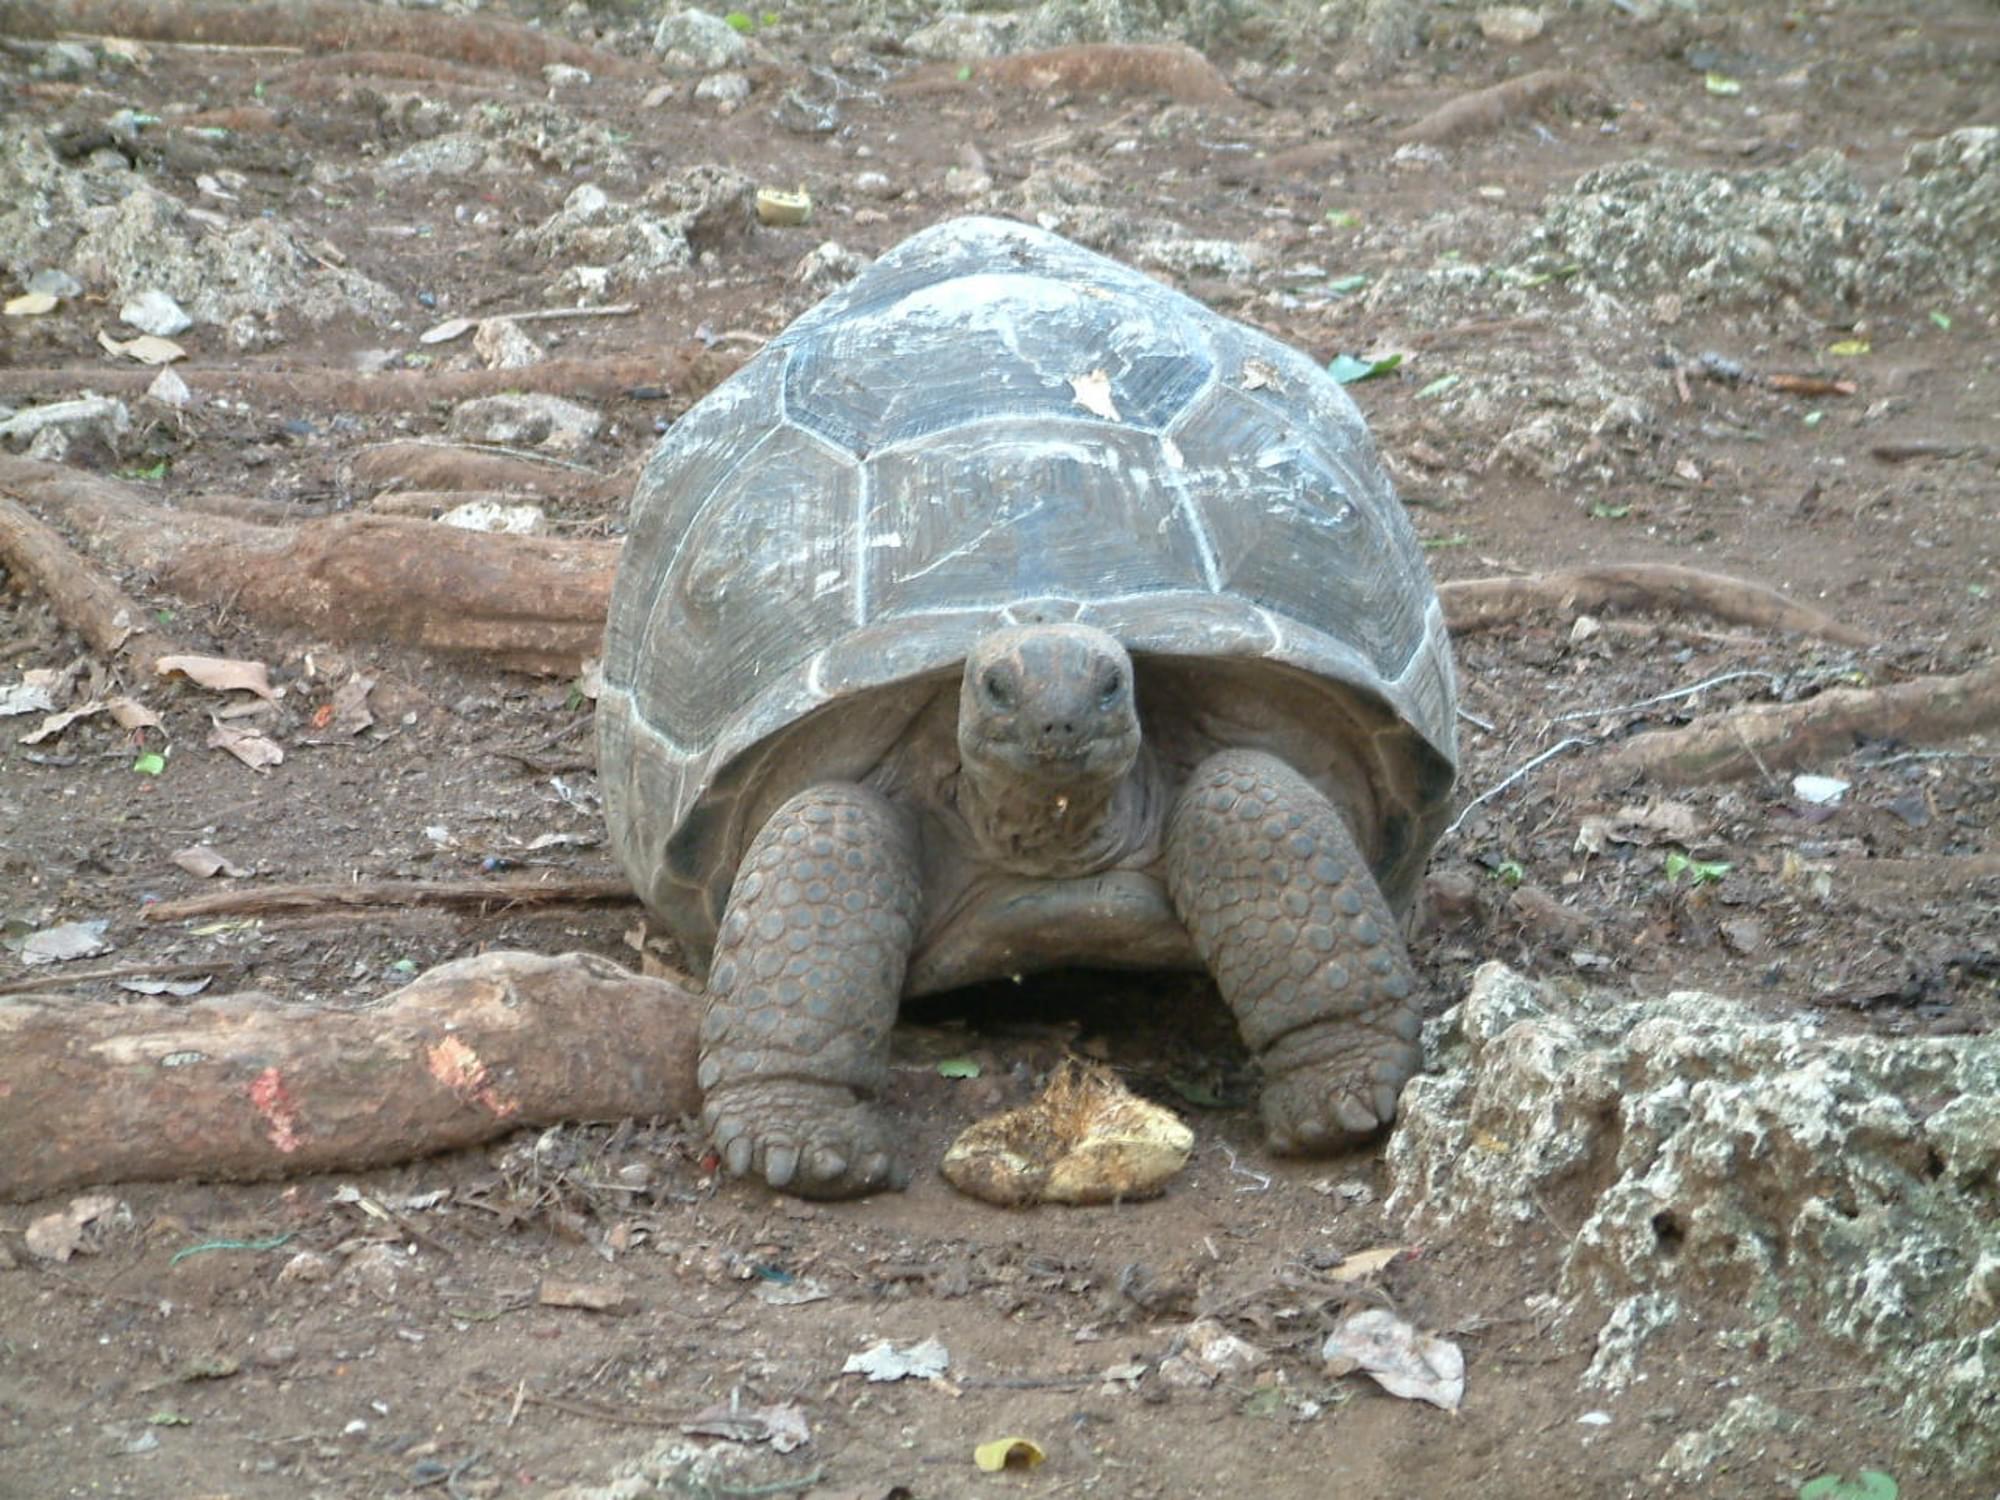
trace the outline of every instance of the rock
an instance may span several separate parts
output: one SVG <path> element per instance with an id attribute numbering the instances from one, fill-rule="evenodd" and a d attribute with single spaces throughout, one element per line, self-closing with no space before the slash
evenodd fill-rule
<path id="1" fill-rule="evenodd" d="M 944 179 L 944 189 L 951 196 L 962 199 L 976 198 L 990 191 L 993 185 L 993 178 L 985 172 L 965 166 L 953 166 L 947 170 Z"/>
<path id="2" fill-rule="evenodd" d="M 1579 263 L 1589 285 L 1650 297 L 1673 293 L 1685 304 L 1741 302 L 1783 294 L 1841 306 L 1900 300 L 1920 291 L 1982 296 L 2000 279 L 2000 127 L 1978 125 L 1918 144 L 1907 153 L 1901 175 L 1875 193 L 1836 149 L 1820 147 L 1782 166 L 1739 173 L 1671 168 L 1634 160 L 1591 171 L 1548 200 L 1542 223 L 1512 249 L 1520 270 L 1531 273 Z"/>
<path id="3" fill-rule="evenodd" d="M 1540 12 L 1526 7 L 1502 6 L 1481 10 L 1477 16 L 1477 23 L 1482 34 L 1489 40 L 1508 46 L 1518 46 L 1538 38 L 1544 30 L 1545 22 Z"/>
<path id="4" fill-rule="evenodd" d="M 114 454 L 131 430 L 130 411 L 122 401 L 112 397 L 89 396 L 22 409 L 0 423 L 0 443 L 33 445 L 46 433 L 60 434 L 65 439 L 88 436 L 102 441 Z"/>
<path id="5" fill-rule="evenodd" d="M 86 290 L 76 278 L 60 268 L 43 268 L 30 275 L 24 283 L 24 290 L 30 293 L 52 296 L 61 299 L 70 299 L 80 295 Z"/>
<path id="6" fill-rule="evenodd" d="M 854 278 L 871 263 L 868 257 L 846 250 L 836 242 L 826 241 L 803 257 L 793 271 L 794 283 L 816 293 L 828 292 Z"/>
<path id="7" fill-rule="evenodd" d="M 164 338 L 172 338 L 193 326 L 193 321 L 173 298 L 155 288 L 147 288 L 128 298 L 120 310 L 121 320 L 144 333 Z"/>
<path id="8" fill-rule="evenodd" d="M 488 368 L 520 368 L 540 363 L 545 357 L 542 349 L 511 318 L 490 318 L 481 321 L 476 327 L 473 338 L 473 347 Z"/>
<path id="9" fill-rule="evenodd" d="M 659 21 L 652 39 L 652 46 L 671 70 L 685 72 L 707 72 L 739 65 L 748 60 L 750 49 L 747 39 L 720 17 L 703 11 L 689 9 L 668 14 Z"/>
<path id="10" fill-rule="evenodd" d="M 855 191 L 866 196 L 882 200 L 889 200 L 901 196 L 901 188 L 884 173 L 870 170 L 858 173 L 853 180 L 852 185 Z"/>
<path id="11" fill-rule="evenodd" d="M 564 290 L 582 291 L 574 282 L 581 272 L 592 271 L 606 286 L 586 295 L 597 301 L 613 278 L 630 287 L 691 266 L 700 251 L 720 248 L 752 232 L 756 183 L 733 168 L 704 164 L 685 169 L 675 177 L 654 186 L 637 202 L 615 201 L 593 183 L 578 185 L 558 212 L 526 235 L 527 244 L 544 257 L 575 262 L 564 274 Z"/>
<path id="12" fill-rule="evenodd" d="M 1796 1432 L 1805 1424 L 1799 1416 L 1779 1409 L 1754 1394 L 1732 1398 L 1719 1419 L 1708 1428 L 1688 1433 L 1677 1440 L 1660 1462 L 1660 1467 L 1689 1484 L 1700 1480 L 1723 1459 L 1735 1455 L 1747 1443 L 1773 1434 Z"/>
<path id="13" fill-rule="evenodd" d="M 587 70 L 567 64 L 552 63 L 544 66 L 542 72 L 545 83 L 551 88 L 588 86 L 593 81 L 592 76 Z"/>
<path id="14" fill-rule="evenodd" d="M 1580 991 L 1570 999 L 1488 963 L 1462 1002 L 1426 1029 L 1434 1067 L 1408 1085 L 1385 1157 L 1392 1187 L 1387 1207 L 1423 1235 L 1455 1234 L 1502 1246 L 1544 1232 L 1550 1211 L 1577 1226 L 1560 1259 L 1561 1330 L 1596 1346 L 1587 1379 L 1614 1390 L 1644 1374 L 1650 1336 L 1695 1306 L 1725 1344 L 1781 1357 L 1807 1336 L 1835 1340 L 1873 1359 L 1913 1446 L 1966 1478 L 2000 1465 L 2000 1329 L 1991 1312 L 2000 1286 L 2000 1036 L 1894 1038 L 1827 1033 L 1813 1016 L 1773 1022 L 1730 1000 L 1691 992 L 1638 1001 Z"/>
<path id="15" fill-rule="evenodd" d="M 1008 42 L 1020 28 L 1020 17 L 1009 13 L 946 14 L 903 38 L 903 49 L 913 56 L 935 62 L 965 62 L 981 60 L 1001 55 L 1008 51 Z"/>
<path id="16" fill-rule="evenodd" d="M 1200 1388 L 1214 1385 L 1219 1378 L 1246 1374 L 1268 1360 L 1267 1354 L 1249 1342 L 1229 1332 L 1217 1320 L 1204 1318 L 1191 1323 L 1178 1337 L 1179 1349 L 1162 1360 L 1159 1369 L 1160 1378 L 1169 1385 L 1185 1388 Z"/>
<path id="17" fill-rule="evenodd" d="M 200 322 L 225 326 L 244 316 L 270 317 L 283 313 L 316 324 L 345 319 L 389 319 L 401 309 L 401 299 L 384 286 L 351 269 L 325 264 L 325 256 L 313 256 L 274 220 L 260 218 L 217 232 L 196 221 L 179 201 L 143 184 L 112 206 L 89 211 L 69 262 L 71 270 L 88 286 L 125 300 L 149 291 L 164 292 Z"/>
<path id="18" fill-rule="evenodd" d="M 701 79 L 694 88 L 694 99 L 716 104 L 721 112 L 729 113 L 748 100 L 752 86 L 747 75 L 737 72 L 717 72 Z"/>
<path id="19" fill-rule="evenodd" d="M 471 531 L 512 535 L 536 535 L 547 530 L 547 515 L 540 506 L 528 503 L 508 504 L 491 501 L 474 501 L 454 507 L 437 518 L 440 524 Z"/>
<path id="20" fill-rule="evenodd" d="M 504 394 L 464 401 L 453 410 L 448 425 L 449 434 L 458 439 L 523 447 L 543 447 L 562 452 L 575 451 L 595 436 L 601 421 L 599 413 L 590 407 L 558 397 L 541 394 Z"/>
<path id="21" fill-rule="evenodd" d="M 33 75 L 43 80 L 64 81 L 85 78 L 96 71 L 98 61 L 89 47 L 77 42 L 57 41 L 42 45 L 41 54 L 32 68 Z"/>
<path id="22" fill-rule="evenodd" d="M 1183 41 L 1204 48 L 1239 29 L 1257 9 L 1246 0 L 1042 0 L 1028 14 L 1014 42 L 1015 50 L 1051 47 L 1075 43 Z"/>
<path id="23" fill-rule="evenodd" d="M 192 392 L 180 376 L 169 367 L 162 369 L 145 391 L 146 398 L 175 410 L 186 409 L 192 402 Z"/>

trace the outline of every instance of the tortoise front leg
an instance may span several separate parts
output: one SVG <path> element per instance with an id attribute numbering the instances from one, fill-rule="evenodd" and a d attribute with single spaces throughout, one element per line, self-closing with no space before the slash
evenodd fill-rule
<path id="1" fill-rule="evenodd" d="M 709 982 L 698 1075 L 704 1095 L 703 1121 L 727 1171 L 739 1177 L 753 1172 L 777 1189 L 808 1197 L 849 1197 L 909 1181 L 875 1105 L 886 1080 L 888 1048 L 920 909 L 916 837 L 909 818 L 876 792 L 858 785 L 830 784 L 807 789 L 782 805 L 749 846 L 728 901 Z"/>
<path id="2" fill-rule="evenodd" d="M 1235 750 L 1215 754 L 1198 768 L 1176 803 L 1167 832 L 1167 874 L 1175 906 L 1265 1072 L 1262 1108 L 1270 1147 L 1282 1153 L 1321 1153 L 1369 1136 L 1393 1119 L 1402 1086 L 1421 1060 L 1414 976 L 1397 927 L 1337 808 L 1288 765 L 1262 752 Z"/>

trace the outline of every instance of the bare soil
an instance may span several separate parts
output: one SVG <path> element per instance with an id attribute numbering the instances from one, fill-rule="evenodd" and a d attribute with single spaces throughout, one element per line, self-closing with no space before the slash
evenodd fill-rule
<path id="1" fill-rule="evenodd" d="M 1536 1301 L 1577 1206 L 1550 1202 L 1541 1245 L 1422 1244 L 1359 1291 L 1327 1275 L 1343 1255 L 1400 1242 L 1372 1156 L 1279 1163 L 1260 1150 L 1249 1070 L 1203 985 L 1071 975 L 927 1004 L 898 1037 L 898 1091 L 913 1159 L 934 1162 L 965 1123 L 1021 1099 L 1066 1046 L 1102 1055 L 1196 1126 L 1196 1159 L 1162 1200 L 1111 1208 L 1000 1212 L 921 1172 L 907 1194 L 810 1207 L 723 1180 L 682 1121 L 576 1127 L 386 1171 L 265 1186 L 126 1186 L 66 1264 L 35 1258 L 22 1232 L 60 1202 L 0 1207 L 0 1497 L 535 1496 L 596 1482 L 669 1443 L 707 1406 L 799 1404 L 813 1438 L 788 1455 L 748 1447 L 727 1488 L 668 1483 L 665 1493 L 888 1496 L 1787 1495 L 1813 1474 L 1872 1463 L 1927 1497 L 1923 1455 L 1901 1452 L 1865 1365 L 1829 1344 L 1766 1360 L 1726 1348 L 1733 1307 L 1699 1304 L 1616 1399 L 1577 1387 L 1589 1350 L 1553 1343 Z M 908 97 L 878 91 L 916 64 L 840 10 L 792 3 L 760 31 L 750 101 L 728 115 L 661 84 L 641 23 L 622 9 L 540 19 L 637 65 L 554 93 L 568 114 L 614 132 L 639 178 L 709 161 L 815 197 L 809 226 L 759 229 L 642 295 L 638 315 L 536 326 L 560 357 L 608 361 L 738 330 L 770 335 L 816 298 L 791 272 L 824 239 L 868 255 L 963 207 L 944 176 L 971 163 L 1003 189 L 1049 162 L 1097 169 L 1107 203 L 1347 274 L 1493 255 L 1585 169 L 1641 154 L 1687 167 L 1769 166 L 1826 143 L 1885 178 L 1911 142 L 1997 116 L 2000 22 L 1990 5 L 1944 1 L 1917 9 L 1739 4 L 1656 22 L 1556 11 L 1542 39 L 1509 49 L 1457 19 L 1382 76 L 1345 76 L 1346 51 L 1294 33 L 1214 50 L 1244 102 L 1199 106 L 1196 127 L 1155 134 L 1156 95 L 1051 94 L 984 74 Z M 1993 651 L 2000 548 L 1995 308 L 1918 300 L 1802 319 L 1762 304 L 1692 308 L 1637 335 L 1600 326 L 1560 278 L 1533 317 L 1414 327 L 1392 302 L 1300 292 L 1281 276 L 1182 284 L 1319 357 L 1406 349 L 1405 369 L 1355 388 L 1443 579 L 1618 559 L 1687 563 L 1759 579 L 1877 635 L 1862 652 L 1680 618 L 1534 619 L 1460 640 L 1467 795 L 1484 793 L 1564 737 L 1606 738 L 1827 683 L 1965 670 Z M 589 706 L 570 684 L 269 637 L 224 610 L 187 610 L 120 580 L 196 648 L 268 661 L 287 695 L 258 722 L 287 752 L 263 774 L 205 745 L 210 694 L 148 684 L 173 746 L 164 775 L 135 774 L 133 742 L 101 717 L 37 747 L 0 743 L 0 909 L 14 930 L 108 917 L 109 963 L 216 964 L 221 989 L 360 1008 L 414 970 L 484 948 L 579 949 L 638 963 L 639 910 L 343 912 L 146 926 L 142 905 L 202 888 L 168 856 L 206 842 L 264 881 L 471 876 L 505 868 L 610 875 L 589 765 Z M 1480 962 L 1647 993 L 1695 986 L 1892 1034 L 1988 1030 L 2000 1016 L 1995 744 L 1865 742 L 1804 768 L 1852 783 L 1833 806 L 1796 796 L 1789 771 L 1685 791 L 1598 783 L 1579 744 L 1481 804 L 1439 848 L 1417 959 L 1441 1010 Z M 0 52 L 0 105 L 55 130 L 93 127 L 115 110 L 271 108 L 146 165 L 163 189 L 241 220 L 265 212 L 412 300 L 404 328 L 287 325 L 277 348 L 233 356 L 212 327 L 184 335 L 198 362 L 298 373 L 295 398 L 158 415 L 106 469 L 149 472 L 163 499 L 253 494 L 307 516 L 354 504 L 347 461 L 373 443 L 440 432 L 443 411 L 354 413 L 314 399 L 314 377 L 375 346 L 412 354 L 428 321 L 549 305 L 555 272 L 522 243 L 590 168 L 322 192 L 309 173 L 401 148 L 388 99 L 413 90 L 459 111 L 547 98 L 540 76 L 460 63 L 414 84 L 367 58 L 164 44 L 81 85 L 31 81 L 23 57 Z M 1495 451 L 1513 422 L 1420 394 L 1464 360 L 1531 393 L 1585 360 L 1607 369 L 1652 417 L 1606 431 L 1552 475 Z M 1470 1365 L 1464 1409 L 1449 1414 L 1322 1371 L 1319 1342 L 1342 1310 L 1371 1302 L 1458 1340 Z M 1554 66 L 1585 73 L 1618 109 L 1517 115 L 1413 167 L 1396 134 L 1458 93 Z M 1808 1419 L 1685 1488 L 1656 1467 L 1666 1448 L 1746 1389 Z M 6 322 L 0 366 L 73 371 L 66 395 L 109 366 L 94 337 L 116 307 Z M 1215 1315 L 1269 1358 L 1208 1388 L 1170 1385 L 1155 1366 L 1199 1314 Z M 677 405 L 629 390 L 576 461 L 623 485 Z M 0 597 L 6 677 L 87 654 L 17 578 Z M 873 1341 L 933 1338 L 951 1351 L 946 1381 L 867 1384 L 841 1364 Z M 840 129 L 802 135 L 773 110 L 845 47 Z M 1837 374 L 1859 389 L 1815 398 L 1685 374 L 1709 350 L 1763 373 Z M 376 676 L 373 730 L 316 744 L 312 718 L 354 666 Z M 978 1475 L 972 1445 L 1018 1433 L 1048 1454 L 1031 1473 Z M 566 534 L 617 534 L 616 502 L 557 507 Z M 1577 846 L 1584 818 L 1656 809 L 1595 849 Z M 610 1310 L 546 1304 L 577 1283 L 618 1297 Z M 201 200 L 197 176 L 233 170 L 234 201 Z M 1645 710 L 1626 706 L 1732 673 L 1704 693 Z M 1898 463 L 1874 454 L 1889 439 L 1942 450 Z M 886 199 L 854 189 L 866 169 L 908 190 Z M 942 1057 L 975 1058 L 977 1080 L 940 1077 Z M 1742 96 L 1709 92 L 1711 72 L 1749 80 Z M 1858 336 L 1872 353 L 1840 362 L 1827 347 Z M 0 984 L 41 974 L 0 953 Z M 1707 868 L 1669 876 L 1670 849 Z"/>

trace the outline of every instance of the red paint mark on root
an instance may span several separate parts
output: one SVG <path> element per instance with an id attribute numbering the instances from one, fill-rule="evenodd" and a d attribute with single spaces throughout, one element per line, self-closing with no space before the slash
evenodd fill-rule
<path id="1" fill-rule="evenodd" d="M 518 1101 L 505 1096 L 493 1085 L 486 1066 L 472 1049 L 457 1037 L 448 1037 L 427 1049 L 426 1057 L 428 1068 L 434 1078 L 462 1100 L 483 1107 L 496 1118 L 506 1118 L 518 1110 Z"/>
<path id="2" fill-rule="evenodd" d="M 292 1154 L 304 1144 L 298 1110 L 290 1096 L 280 1072 L 276 1067 L 269 1067 L 257 1076 L 249 1086 L 248 1093 L 253 1105 L 266 1123 L 266 1135 L 272 1146 L 281 1153 Z"/>

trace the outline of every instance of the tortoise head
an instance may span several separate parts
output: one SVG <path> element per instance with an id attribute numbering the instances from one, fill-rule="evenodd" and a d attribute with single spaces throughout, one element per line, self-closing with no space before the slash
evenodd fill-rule
<path id="1" fill-rule="evenodd" d="M 1117 640 L 1100 629 L 1076 623 L 1044 623 L 1003 628 L 982 638 L 967 655 L 961 687 L 958 734 L 962 765 L 977 779 L 991 786 L 1007 783 L 1024 790 L 1088 793 L 1110 789 L 1132 769 L 1141 742 L 1130 656 Z"/>

